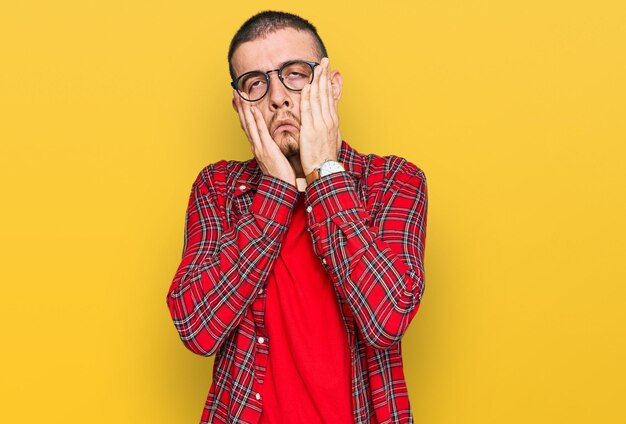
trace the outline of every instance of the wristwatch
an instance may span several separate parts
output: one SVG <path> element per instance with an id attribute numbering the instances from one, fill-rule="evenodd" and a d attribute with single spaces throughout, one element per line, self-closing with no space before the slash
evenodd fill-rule
<path id="1" fill-rule="evenodd" d="M 306 176 L 306 180 L 307 184 L 310 184 L 322 177 L 338 172 L 344 172 L 345 170 L 344 166 L 339 162 L 331 160 L 327 160 L 320 165 L 320 166 L 316 168 L 310 173 Z"/>

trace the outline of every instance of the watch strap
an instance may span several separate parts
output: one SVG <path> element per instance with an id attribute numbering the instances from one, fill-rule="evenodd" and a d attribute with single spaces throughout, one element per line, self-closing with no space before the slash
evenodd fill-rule
<path id="1" fill-rule="evenodd" d="M 321 177 L 320 176 L 319 168 L 315 168 L 314 170 L 309 173 L 306 177 L 306 181 L 307 185 L 309 185 Z"/>

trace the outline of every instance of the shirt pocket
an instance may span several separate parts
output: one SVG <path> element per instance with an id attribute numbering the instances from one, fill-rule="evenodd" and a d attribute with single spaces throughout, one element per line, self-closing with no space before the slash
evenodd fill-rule
<path id="1" fill-rule="evenodd" d="M 249 184 L 241 183 L 236 186 L 231 199 L 231 200 L 229 213 L 236 223 L 242 216 L 248 215 L 250 209 L 256 192 L 256 188 Z"/>

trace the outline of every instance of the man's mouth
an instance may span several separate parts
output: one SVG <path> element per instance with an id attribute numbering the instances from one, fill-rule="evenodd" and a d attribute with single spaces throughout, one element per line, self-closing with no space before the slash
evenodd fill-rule
<path id="1" fill-rule="evenodd" d="M 276 135 L 284 131 L 295 133 L 299 132 L 299 126 L 295 121 L 291 120 L 281 120 L 276 122 L 274 130 L 272 131 L 272 135 Z"/>
<path id="2" fill-rule="evenodd" d="M 284 124 L 282 125 L 281 125 L 275 129 L 274 133 L 277 134 L 283 131 L 296 132 L 300 130 L 295 126 L 290 124 Z"/>

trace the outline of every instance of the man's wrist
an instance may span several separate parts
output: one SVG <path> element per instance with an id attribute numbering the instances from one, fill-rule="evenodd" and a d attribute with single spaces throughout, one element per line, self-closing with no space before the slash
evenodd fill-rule
<path id="1" fill-rule="evenodd" d="M 310 173 L 306 175 L 306 180 L 307 184 L 310 184 L 322 177 L 338 172 L 345 172 L 345 167 L 340 162 L 333 160 L 325 160 L 323 163 L 313 169 Z"/>
<path id="2" fill-rule="evenodd" d="M 290 221 L 291 212 L 297 201 L 298 193 L 295 187 L 291 184 L 279 178 L 267 175 L 263 175 L 256 189 L 250 209 L 253 215 L 260 217 L 269 222 L 274 222 L 281 225 L 285 225 Z M 239 188 L 243 190 L 249 189 L 244 184 Z"/>
<path id="3" fill-rule="evenodd" d="M 307 187 L 304 200 L 307 207 L 311 206 L 311 212 L 307 215 L 311 218 L 311 223 L 317 223 L 325 221 L 331 217 L 342 211 L 353 211 L 363 206 L 358 196 L 358 192 L 356 186 L 356 180 L 350 172 L 345 172 L 341 173 L 335 173 L 312 184 Z"/>

